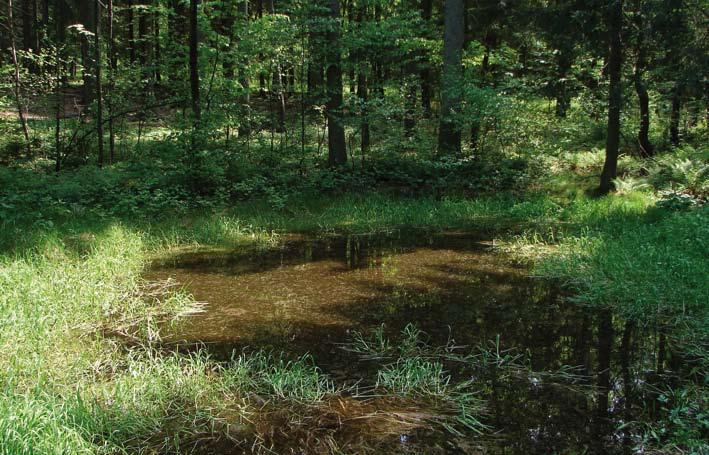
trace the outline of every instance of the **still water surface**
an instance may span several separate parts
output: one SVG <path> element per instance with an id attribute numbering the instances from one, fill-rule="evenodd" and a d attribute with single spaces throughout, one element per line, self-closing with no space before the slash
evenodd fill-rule
<path id="1" fill-rule="evenodd" d="M 598 361 L 607 363 L 611 353 L 598 351 L 612 349 L 615 343 L 598 343 L 599 326 L 603 332 L 605 318 L 582 310 L 567 301 L 557 287 L 529 275 L 528 270 L 511 264 L 493 251 L 491 242 L 467 233 L 454 232 L 440 233 L 400 232 L 396 234 L 285 239 L 276 249 L 250 249 L 234 252 L 188 252 L 155 262 L 149 279 L 173 278 L 199 301 L 207 304 L 205 312 L 191 317 L 168 337 L 169 342 L 204 343 L 217 356 L 228 357 L 234 349 L 270 348 L 294 355 L 311 354 L 319 367 L 338 382 L 367 381 L 368 366 L 340 348 L 341 343 L 350 341 L 353 331 L 368 332 L 384 324 L 387 333 L 394 337 L 410 322 L 428 334 L 432 345 L 452 343 L 471 346 L 497 339 L 503 349 L 513 349 L 528 356 L 534 371 L 555 371 L 564 365 L 574 366 L 579 374 L 589 376 L 586 391 L 527 383 L 498 390 L 486 420 L 494 429 L 493 435 L 459 437 L 403 435 L 386 447 L 392 453 L 622 453 L 622 435 L 614 432 L 607 418 L 599 419 L 597 392 L 590 387 L 597 382 Z M 608 377 L 609 390 L 614 382 Z"/>

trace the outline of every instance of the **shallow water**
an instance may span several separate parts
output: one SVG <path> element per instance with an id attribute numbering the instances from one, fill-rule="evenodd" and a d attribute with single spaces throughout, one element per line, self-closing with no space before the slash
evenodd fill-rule
<path id="1" fill-rule="evenodd" d="M 311 353 L 317 365 L 341 383 L 367 379 L 367 365 L 341 349 L 339 343 L 350 341 L 353 330 L 367 332 L 384 324 L 387 333 L 394 336 L 410 322 L 428 334 L 433 346 L 453 342 L 459 345 L 474 345 L 499 338 L 500 347 L 528 354 L 533 371 L 553 371 L 564 365 L 578 366 L 577 373 L 589 376 L 588 383 L 605 383 L 610 390 L 615 378 L 593 375 L 607 366 L 614 344 L 597 343 L 599 330 L 609 336 L 607 318 L 582 311 L 565 300 L 557 287 L 528 275 L 528 270 L 510 264 L 494 252 L 491 242 L 467 233 L 450 232 L 438 234 L 406 233 L 360 236 L 287 239 L 276 249 L 229 252 L 192 252 L 175 255 L 154 264 L 149 279 L 173 278 L 206 305 L 206 312 L 191 317 L 166 338 L 173 343 L 205 343 L 216 356 L 228 356 L 234 348 L 272 348 L 296 355 Z M 611 431 L 608 418 L 597 418 L 596 408 L 610 396 L 605 392 L 598 401 L 593 393 L 531 383 L 496 390 L 486 421 L 495 428 L 495 435 L 425 439 L 418 435 L 405 435 L 387 447 L 389 453 L 606 453 L 622 449 L 621 438 Z"/>

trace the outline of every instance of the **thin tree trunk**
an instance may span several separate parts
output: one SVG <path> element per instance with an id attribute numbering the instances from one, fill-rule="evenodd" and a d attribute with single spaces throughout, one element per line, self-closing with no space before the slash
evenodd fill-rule
<path id="1" fill-rule="evenodd" d="M 431 104 L 432 98 L 431 76 L 430 63 L 427 57 L 425 57 L 422 63 L 422 68 L 420 72 L 421 84 L 421 103 L 423 110 L 423 114 L 425 118 L 430 118 L 432 114 Z M 421 5 L 421 9 L 422 19 L 427 23 L 431 20 L 432 16 L 433 3 L 432 0 L 422 0 Z"/>
<path id="2" fill-rule="evenodd" d="M 32 155 L 30 138 L 28 125 L 24 114 L 21 97 L 22 95 L 21 89 L 20 68 L 17 58 L 17 54 L 15 38 L 13 11 L 13 0 L 8 0 L 8 27 L 10 36 L 11 54 L 14 71 L 14 95 L 19 117 L 25 140 L 26 153 L 29 159 Z"/>
<path id="3" fill-rule="evenodd" d="M 153 17 L 154 58 L 155 56 L 153 64 L 155 68 L 154 73 L 154 77 L 156 86 L 160 85 L 162 78 L 161 72 L 162 56 L 160 37 L 160 12 L 159 3 L 157 0 L 155 3 L 156 8 Z"/>
<path id="4" fill-rule="evenodd" d="M 240 83 L 243 91 L 242 99 L 242 103 L 244 110 L 243 120 L 239 126 L 239 135 L 249 136 L 251 132 L 251 126 L 250 122 L 251 114 L 250 100 L 251 102 L 250 91 L 250 83 L 248 71 L 248 61 L 244 61 L 239 70 Z M 242 0 L 241 7 L 241 13 L 248 29 L 250 18 L 249 8 L 250 4 L 249 0 Z"/>
<path id="5" fill-rule="evenodd" d="M 95 83 L 96 76 L 94 72 L 96 64 L 93 60 L 96 55 L 91 53 L 91 40 L 89 34 L 82 34 L 80 39 L 81 41 L 81 52 L 82 74 L 83 85 L 82 90 L 82 100 L 85 106 L 89 106 L 95 99 L 96 90 Z M 87 1 L 84 7 L 79 9 L 79 15 L 83 25 L 86 30 L 95 30 L 95 14 L 93 10 L 96 5 L 94 1 Z"/>
<path id="6" fill-rule="evenodd" d="M 200 81 L 198 64 L 199 52 L 198 48 L 199 44 L 198 27 L 198 8 L 199 0 L 190 0 L 190 31 L 189 56 L 190 78 L 192 105 L 192 109 L 196 127 L 198 128 L 201 121 Z"/>
<path id="7" fill-rule="evenodd" d="M 567 77 L 572 65 L 571 49 L 567 49 L 567 46 L 562 45 L 557 56 L 557 68 L 558 72 L 557 76 L 558 80 L 556 84 L 556 104 L 555 115 L 559 118 L 565 118 L 570 105 L 570 99 L 568 91 Z"/>
<path id="8" fill-rule="evenodd" d="M 126 24 L 128 36 L 129 60 L 131 64 L 135 63 L 136 59 L 136 48 L 134 28 L 134 17 L 133 0 L 127 0 L 127 20 Z"/>
<path id="9" fill-rule="evenodd" d="M 109 119 L 108 118 L 109 140 L 109 163 L 112 164 L 115 162 L 115 137 L 113 113 L 113 93 L 115 86 L 115 71 L 117 62 L 116 58 L 114 30 L 113 24 L 114 16 L 113 0 L 108 0 L 108 27 L 109 49 L 108 67 L 109 71 L 109 78 L 107 90 L 107 108 Z"/>
<path id="10" fill-rule="evenodd" d="M 281 132 L 285 131 L 286 112 L 285 97 L 283 83 L 283 68 L 277 56 L 277 61 L 275 66 L 275 70 L 272 75 L 272 89 L 274 93 L 272 95 L 274 105 L 273 108 L 277 116 L 277 123 L 274 127 L 276 132 Z M 275 5 L 273 0 L 269 0 L 267 3 L 269 14 L 275 14 Z"/>
<path id="11" fill-rule="evenodd" d="M 340 166 L 345 164 L 347 160 L 345 132 L 342 118 L 343 90 L 343 82 L 341 64 L 340 37 L 340 7 L 339 0 L 329 0 L 330 6 L 330 15 L 333 23 L 327 34 L 327 40 L 329 48 L 329 58 L 327 64 L 327 84 L 328 98 L 326 106 L 328 125 L 328 161 L 331 166 Z"/>
<path id="12" fill-rule="evenodd" d="M 621 85 L 622 45 L 621 41 L 622 29 L 623 0 L 614 0 L 609 10 L 609 34 L 610 48 L 608 65 L 609 87 L 607 136 L 605 161 L 600 181 L 599 192 L 604 195 L 613 189 L 613 182 L 617 175 L 617 165 L 619 149 L 620 131 Z"/>
<path id="13" fill-rule="evenodd" d="M 361 153 L 362 157 L 362 162 L 364 165 L 364 158 L 369 150 L 371 141 L 370 132 L 370 126 L 368 116 L 368 80 L 366 62 L 359 53 L 356 57 L 356 62 L 358 66 L 357 83 L 357 94 L 360 104 L 361 113 L 360 130 L 361 135 L 360 140 Z M 364 22 L 367 8 L 363 5 L 359 5 L 356 20 L 359 27 Z"/>
<path id="14" fill-rule="evenodd" d="M 101 4 L 100 0 L 95 0 L 94 11 L 95 35 L 94 33 L 95 40 L 94 44 L 95 48 L 95 67 L 97 108 L 98 166 L 101 167 L 104 165 L 104 140 L 103 117 L 102 75 L 101 52 Z"/>
<path id="15" fill-rule="evenodd" d="M 681 113 L 681 105 L 682 87 L 680 83 L 676 83 L 672 93 L 672 97 L 670 121 L 669 132 L 670 130 L 670 141 L 673 146 L 678 146 L 680 143 L 680 136 L 679 129 Z"/>
<path id="16" fill-rule="evenodd" d="M 445 0 L 444 15 L 444 34 L 443 67 L 441 86 L 441 116 L 440 120 L 438 144 L 439 153 L 446 155 L 451 154 L 461 154 L 461 129 L 455 117 L 461 106 L 462 64 L 462 55 L 464 40 L 464 24 L 465 0 Z"/>
<path id="17" fill-rule="evenodd" d="M 416 102 L 417 88 L 414 79 L 414 69 L 410 72 L 412 76 L 410 81 L 405 82 L 405 101 L 404 124 L 404 129 L 405 137 L 410 138 L 414 136 L 416 125 Z"/>
<path id="18" fill-rule="evenodd" d="M 366 155 L 369 149 L 371 141 L 370 134 L 370 127 L 368 117 L 368 95 L 367 76 L 364 69 L 360 67 L 358 77 L 358 87 L 357 92 L 361 105 L 361 148 L 362 156 Z"/>
<path id="19" fill-rule="evenodd" d="M 148 27 L 148 16 L 147 12 L 143 9 L 139 10 L 138 23 L 139 62 L 142 68 L 148 64 L 150 55 L 149 54 L 148 36 L 149 32 Z"/>
<path id="20" fill-rule="evenodd" d="M 646 158 L 654 155 L 654 148 L 649 138 L 650 119 L 649 100 L 648 92 L 643 79 L 643 75 L 645 71 L 646 50 L 645 45 L 645 40 L 647 31 L 644 24 L 643 15 L 642 0 L 636 0 L 636 9 L 635 24 L 638 31 L 636 46 L 636 58 L 633 77 L 634 84 L 638 99 L 640 115 L 640 122 L 638 134 L 638 143 L 640 151 L 640 156 Z"/>
<path id="21" fill-rule="evenodd" d="M 55 0 L 56 14 L 55 24 L 56 28 L 57 58 L 55 70 L 56 84 L 55 125 L 55 172 L 61 172 L 62 156 L 63 150 L 61 138 L 61 119 L 64 114 L 64 96 L 63 91 L 65 83 L 65 77 L 63 71 L 63 56 L 64 58 L 63 48 L 65 35 L 64 30 L 64 14 L 60 4 L 61 0 Z"/>

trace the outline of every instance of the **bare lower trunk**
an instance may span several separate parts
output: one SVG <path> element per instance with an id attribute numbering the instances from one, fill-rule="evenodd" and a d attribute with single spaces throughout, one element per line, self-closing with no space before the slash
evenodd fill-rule
<path id="1" fill-rule="evenodd" d="M 680 137 L 679 130 L 681 111 L 681 102 L 682 88 L 680 84 L 676 83 L 675 87 L 672 94 L 672 100 L 670 122 L 669 131 L 670 129 L 670 140 L 673 146 L 678 146 L 680 143 Z"/>
<path id="2" fill-rule="evenodd" d="M 633 80 L 638 99 L 640 118 L 640 123 L 638 133 L 638 143 L 640 155 L 645 158 L 650 157 L 654 155 L 654 148 L 649 138 L 650 119 L 649 100 L 648 92 L 643 79 L 645 68 L 646 58 L 645 39 L 647 31 L 643 19 L 642 2 L 639 0 L 636 3 L 636 8 L 635 25 L 638 30 L 638 35 L 636 45 L 636 58 L 633 76 Z"/>
<path id="3" fill-rule="evenodd" d="M 136 48 L 134 26 L 134 19 L 133 0 L 127 0 L 127 4 L 126 8 L 127 14 L 127 20 L 126 24 L 127 30 L 127 37 L 129 52 L 129 59 L 131 63 L 135 63 L 136 59 Z"/>
<path id="4" fill-rule="evenodd" d="M 568 89 L 567 78 L 572 65 L 572 57 L 570 49 L 565 49 L 563 45 L 558 54 L 557 69 L 558 73 L 557 76 L 558 80 L 556 85 L 556 104 L 555 115 L 560 118 L 565 118 L 570 105 L 570 97 Z"/>
<path id="5" fill-rule="evenodd" d="M 368 101 L 368 96 L 367 75 L 361 67 L 358 76 L 358 83 L 357 92 L 361 105 L 361 151 L 363 156 L 368 152 L 371 140 L 370 137 L 370 130 L 367 105 Z"/>
<path id="6" fill-rule="evenodd" d="M 11 54 L 14 72 L 13 71 L 14 87 L 14 96 L 25 141 L 26 152 L 29 159 L 32 155 L 29 130 L 22 104 L 22 94 L 21 87 L 20 68 L 17 56 L 14 28 L 13 9 L 13 0 L 8 0 L 8 27 L 10 36 Z"/>
<path id="7" fill-rule="evenodd" d="M 189 54 L 190 82 L 193 114 L 196 128 L 198 127 L 201 120 L 200 80 L 199 76 L 198 61 L 199 54 L 198 53 L 199 40 L 198 33 L 198 8 L 199 0 L 190 0 L 190 13 Z"/>
<path id="8" fill-rule="evenodd" d="M 107 109 L 108 113 L 109 143 L 109 163 L 112 164 L 115 162 L 115 137 L 113 113 L 113 92 L 115 84 L 115 79 L 114 81 L 116 63 L 115 42 L 113 24 L 114 13 L 113 4 L 113 0 L 108 0 L 108 26 L 109 48 L 109 56 L 108 60 L 109 78 L 107 89 Z"/>
<path id="9" fill-rule="evenodd" d="M 430 63 L 427 57 L 422 63 L 423 67 L 420 72 L 421 86 L 421 102 L 424 118 L 430 118 L 432 114 L 431 110 L 432 92 L 431 74 Z M 426 22 L 430 21 L 432 16 L 433 3 L 432 0 L 422 0 L 421 5 L 421 11 L 422 19 Z"/>
<path id="10" fill-rule="evenodd" d="M 328 97 L 326 107 L 328 126 L 328 161 L 331 166 L 340 166 L 345 164 L 347 160 L 345 133 L 342 115 L 343 93 L 343 81 L 341 65 L 339 19 L 340 21 L 340 7 L 339 0 L 329 0 L 331 18 L 333 25 L 327 35 L 327 40 L 329 47 L 329 55 L 326 73 Z"/>
<path id="11" fill-rule="evenodd" d="M 617 165 L 619 149 L 620 131 L 621 87 L 621 76 L 622 54 L 621 44 L 623 4 L 623 0 L 614 0 L 610 8 L 609 17 L 610 48 L 608 65 L 609 87 L 607 136 L 605 161 L 600 181 L 599 192 L 605 194 L 612 190 L 614 181 L 617 175 Z"/>
<path id="12" fill-rule="evenodd" d="M 441 85 L 441 114 L 439 130 L 438 149 L 440 154 L 461 154 L 461 129 L 455 115 L 460 109 L 461 105 L 462 63 L 462 53 L 464 41 L 464 20 L 465 0 L 445 0 L 444 29 L 443 71 Z"/>
<path id="13" fill-rule="evenodd" d="M 95 0 L 94 12 L 95 34 L 94 33 L 95 40 L 94 44 L 95 48 L 95 81 L 97 105 L 97 113 L 96 118 L 97 122 L 98 150 L 98 166 L 101 167 L 104 165 L 104 139 L 103 116 L 102 76 L 101 59 L 101 16 L 100 12 L 101 4 L 100 0 Z"/>

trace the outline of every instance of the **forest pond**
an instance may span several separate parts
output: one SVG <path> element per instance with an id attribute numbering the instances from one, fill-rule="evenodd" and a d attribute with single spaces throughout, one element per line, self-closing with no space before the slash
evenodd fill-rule
<path id="1" fill-rule="evenodd" d="M 427 334 L 430 345 L 475 346 L 497 340 L 501 349 L 510 349 L 525 355 L 531 372 L 557 371 L 566 364 L 586 380 L 586 388 L 551 386 L 533 381 L 495 390 L 484 421 L 492 429 L 484 435 L 422 437 L 416 434 L 403 435 L 388 446 L 391 453 L 595 453 L 622 452 L 624 435 L 615 429 L 623 418 L 620 401 L 623 373 L 611 368 L 609 409 L 612 418 L 597 419 L 597 363 L 618 354 L 599 351 L 598 330 L 605 330 L 602 318 L 567 302 L 558 287 L 529 275 L 528 269 L 513 265 L 494 251 L 492 240 L 461 232 L 436 233 L 400 232 L 377 235 L 309 237 L 289 237 L 276 248 L 248 249 L 232 252 L 185 252 L 155 262 L 147 278 L 154 280 L 172 278 L 205 305 L 205 311 L 191 317 L 165 337 L 168 342 L 189 345 L 203 344 L 217 357 L 228 358 L 233 350 L 268 348 L 295 356 L 309 353 L 320 368 L 338 383 L 371 382 L 368 364 L 341 347 L 357 332 L 370 333 L 382 325 L 393 340 L 410 323 Z M 612 342 L 603 349 L 612 350 L 620 344 Z"/>

